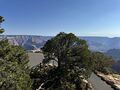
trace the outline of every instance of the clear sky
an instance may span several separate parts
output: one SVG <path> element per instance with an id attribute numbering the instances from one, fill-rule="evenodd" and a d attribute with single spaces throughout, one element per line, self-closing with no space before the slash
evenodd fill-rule
<path id="1" fill-rule="evenodd" d="M 120 0 L 0 0 L 0 15 L 4 17 L 5 18 L 5 22 L 2 25 L 2 27 L 6 30 L 5 34 L 19 35 L 23 34 L 26 35 L 48 35 L 50 36 L 55 35 L 60 32 L 71 32 L 79 36 L 108 36 L 112 37 L 116 36 L 120 36 Z"/>

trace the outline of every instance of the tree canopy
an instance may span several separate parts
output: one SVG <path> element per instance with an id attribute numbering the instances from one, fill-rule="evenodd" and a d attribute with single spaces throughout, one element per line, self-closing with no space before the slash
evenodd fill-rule
<path id="1" fill-rule="evenodd" d="M 42 49 L 44 54 L 45 58 L 43 61 L 43 63 L 46 63 L 52 60 L 56 61 L 58 64 L 58 68 L 61 68 L 68 69 L 77 67 L 82 68 L 86 70 L 88 70 L 88 67 L 90 70 L 90 66 L 89 64 L 91 63 L 90 56 L 90 51 L 88 50 L 88 46 L 85 40 L 82 40 L 78 38 L 73 34 L 71 33 L 67 34 L 63 32 L 60 32 L 58 35 L 50 40 L 48 40 Z"/>
<path id="2" fill-rule="evenodd" d="M 9 44 L 8 41 L 9 40 L 1 40 L 0 43 L 0 90 L 31 90 L 31 84 L 32 84 L 29 74 L 30 70 L 29 72 L 28 60 L 28 56 L 23 48 L 22 48 L 18 46 L 14 46 Z"/>
<path id="3" fill-rule="evenodd" d="M 25 51 L 24 49 L 19 46 L 16 46 L 10 45 L 7 39 L 2 39 L 4 40 L 0 40 L 0 90 L 31 90 L 31 86 L 32 82 L 29 75 L 28 56 Z M 0 16 L 0 24 L 4 21 L 3 17 Z M 4 30 L 0 27 L 0 33 L 3 33 Z"/>
<path id="4" fill-rule="evenodd" d="M 33 72 L 31 72 L 31 77 L 35 79 L 37 77 L 34 71 L 34 70 L 38 71 L 37 75 L 41 76 L 44 74 L 46 74 L 42 72 L 46 71 L 47 75 L 45 78 L 45 81 L 39 81 L 39 85 L 42 85 L 40 84 L 44 83 L 44 88 L 48 88 L 54 90 L 84 90 L 86 86 L 84 85 L 87 85 L 83 82 L 83 78 L 87 78 L 86 79 L 90 76 L 91 72 L 91 67 L 92 63 L 90 57 L 90 52 L 88 49 L 88 47 L 85 40 L 82 40 L 78 38 L 73 34 L 71 33 L 67 33 L 61 32 L 58 34 L 50 40 L 47 41 L 43 48 L 42 48 L 45 59 L 43 61 L 43 66 L 45 63 L 45 65 L 51 61 L 53 61 L 57 62 L 57 65 L 50 69 L 50 70 L 41 69 L 45 67 L 41 67 L 37 66 L 37 67 L 32 69 Z M 51 84 L 49 86 L 48 80 Z M 44 78 L 43 76 L 42 79 Z"/>
<path id="5" fill-rule="evenodd" d="M 45 58 L 43 61 L 43 63 L 46 63 L 50 61 L 50 60 L 54 60 L 58 63 L 58 67 L 64 67 L 61 65 L 67 66 L 68 64 L 71 65 L 68 63 L 72 62 L 72 64 L 79 64 L 74 62 L 80 62 L 85 61 L 89 59 L 89 53 L 90 53 L 88 49 L 88 47 L 85 40 L 82 40 L 78 38 L 73 34 L 71 33 L 67 34 L 63 32 L 62 32 L 60 33 L 55 37 L 50 40 L 48 40 L 42 49 L 44 54 Z"/>
<path id="6" fill-rule="evenodd" d="M 96 70 L 102 72 L 106 74 L 111 73 L 112 69 L 113 68 L 111 68 L 114 62 L 113 58 L 104 54 L 100 52 L 93 52 L 91 56 L 94 63 L 94 70 Z"/>
<path id="7" fill-rule="evenodd" d="M 1 15 L 0 17 L 0 34 L 4 32 L 4 30 L 5 29 L 1 28 L 1 24 L 4 20 L 4 19 Z"/>
<path id="8" fill-rule="evenodd" d="M 21 68 L 24 68 L 16 62 L 14 62 L 3 60 L 1 58 L 0 63 L 0 90 L 31 90 L 31 80 L 29 76 L 29 74 L 27 74 L 25 70 Z"/>

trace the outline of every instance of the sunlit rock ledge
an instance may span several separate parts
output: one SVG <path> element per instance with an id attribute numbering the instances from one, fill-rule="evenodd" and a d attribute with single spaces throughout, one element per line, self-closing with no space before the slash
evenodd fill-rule
<path id="1" fill-rule="evenodd" d="M 112 85 L 110 86 L 116 90 L 120 90 L 120 75 L 118 74 L 110 74 L 106 75 L 100 72 L 96 72 L 96 74 L 100 77 L 101 77 L 102 80 L 106 81 L 106 83 L 108 83 L 110 85 Z"/>

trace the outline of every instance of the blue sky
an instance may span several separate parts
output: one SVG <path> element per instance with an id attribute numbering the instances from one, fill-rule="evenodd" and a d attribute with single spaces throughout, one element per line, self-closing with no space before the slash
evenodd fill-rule
<path id="1" fill-rule="evenodd" d="M 120 0 L 0 0 L 0 15 L 4 17 L 5 18 L 5 22 L 2 25 L 2 27 L 6 30 L 5 34 L 20 35 L 24 34 L 25 35 L 48 35 L 50 36 L 55 35 L 60 32 L 71 32 L 79 36 L 107 36 L 111 37 L 120 36 Z"/>

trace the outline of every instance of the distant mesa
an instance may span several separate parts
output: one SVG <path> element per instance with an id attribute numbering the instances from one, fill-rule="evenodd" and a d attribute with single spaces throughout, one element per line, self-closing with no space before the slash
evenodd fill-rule
<path id="1" fill-rule="evenodd" d="M 43 36 L 27 35 L 7 35 L 6 37 L 8 38 L 10 43 L 14 45 L 19 45 L 26 49 L 27 50 L 34 50 L 34 49 L 43 47 L 43 46 L 47 40 L 48 40 L 53 37 L 49 36 Z M 86 40 L 89 46 L 89 49 L 92 51 L 96 51 L 105 52 L 111 49 L 120 49 L 120 39 L 119 37 L 117 38 L 99 37 L 78 37 L 85 40 Z M 3 37 L 2 34 L 0 38 Z"/>

